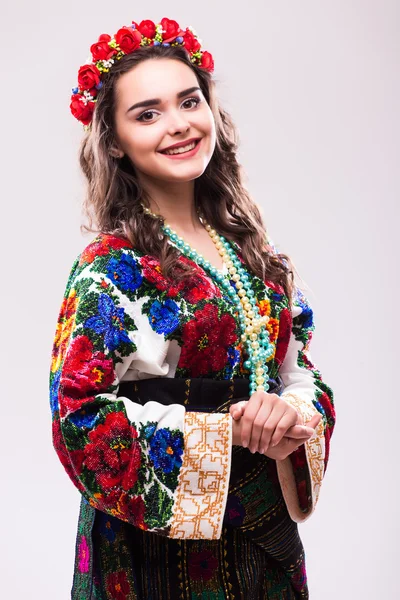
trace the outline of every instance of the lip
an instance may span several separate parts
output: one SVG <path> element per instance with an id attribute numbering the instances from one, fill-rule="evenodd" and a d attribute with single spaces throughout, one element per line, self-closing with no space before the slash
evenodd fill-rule
<path id="1" fill-rule="evenodd" d="M 181 160 L 193 157 L 198 151 L 200 147 L 202 139 L 203 138 L 195 138 L 191 141 L 198 141 L 197 142 L 195 146 L 192 150 L 182 153 L 171 155 L 164 152 L 160 152 L 162 155 L 169 159 Z M 190 141 L 188 141 L 183 145 L 187 145 Z M 180 146 L 182 146 L 182 145 L 181 143 Z"/>
<path id="2" fill-rule="evenodd" d="M 165 148 L 158 152 L 164 153 L 167 150 L 169 150 L 177 148 L 188 145 L 194 141 L 197 141 L 201 139 L 200 137 L 196 137 L 192 138 L 189 138 L 189 139 L 182 142 L 177 143 Z"/>

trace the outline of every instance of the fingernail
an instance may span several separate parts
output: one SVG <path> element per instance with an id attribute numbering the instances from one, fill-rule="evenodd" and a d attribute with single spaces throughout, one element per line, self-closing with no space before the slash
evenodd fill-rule
<path id="1" fill-rule="evenodd" d="M 243 447 L 246 448 L 247 448 L 248 444 L 247 441 L 243 441 L 242 444 Z"/>
<path id="2" fill-rule="evenodd" d="M 261 454 L 264 454 L 264 448 L 261 448 L 260 451 Z"/>

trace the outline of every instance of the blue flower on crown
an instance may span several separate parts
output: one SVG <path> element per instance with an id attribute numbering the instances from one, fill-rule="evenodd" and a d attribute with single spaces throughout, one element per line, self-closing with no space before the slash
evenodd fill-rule
<path id="1" fill-rule="evenodd" d="M 155 467 L 160 469 L 165 473 L 171 473 L 175 467 L 180 468 L 182 464 L 183 442 L 183 436 L 182 432 L 178 430 L 172 431 L 166 428 L 162 428 L 157 431 L 150 441 L 150 446 L 149 455 Z"/>

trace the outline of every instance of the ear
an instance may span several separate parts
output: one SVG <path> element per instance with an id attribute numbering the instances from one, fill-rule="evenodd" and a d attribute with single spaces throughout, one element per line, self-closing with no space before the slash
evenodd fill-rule
<path id="1" fill-rule="evenodd" d="M 109 154 L 115 158 L 121 158 L 124 156 L 124 152 L 120 149 L 117 147 L 111 147 Z"/>

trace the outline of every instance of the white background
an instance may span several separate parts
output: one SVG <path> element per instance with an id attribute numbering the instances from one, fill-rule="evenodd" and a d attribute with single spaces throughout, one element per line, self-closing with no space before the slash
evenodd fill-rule
<path id="1" fill-rule="evenodd" d="M 70 89 L 76 85 L 77 72 L 100 33 L 115 33 L 119 27 L 148 18 L 158 22 L 165 16 L 196 28 L 205 49 L 213 53 L 221 100 L 234 117 L 241 137 L 240 159 L 248 175 L 248 188 L 262 208 L 269 232 L 282 251 L 289 253 L 308 288 L 317 327 L 311 349 L 314 361 L 335 393 L 337 423 L 332 439 L 331 456 L 316 512 L 299 528 L 306 550 L 311 600 L 398 599 L 399 531 L 397 481 L 399 473 L 397 440 L 399 419 L 398 353 L 398 231 L 400 107 L 399 80 L 400 2 L 381 0 L 202 2 L 164 2 L 153 0 L 149 14 L 137 2 L 26 1 L 1 6 L 1 149 L 2 156 L 1 299 L 1 456 L 1 538 L 2 598 L 13 599 L 68 600 L 71 588 L 79 494 L 67 477 L 52 448 L 48 384 L 51 348 L 65 284 L 74 258 L 92 238 L 80 235 L 80 208 L 84 187 L 78 164 L 78 147 L 83 129 L 69 112 Z"/>

